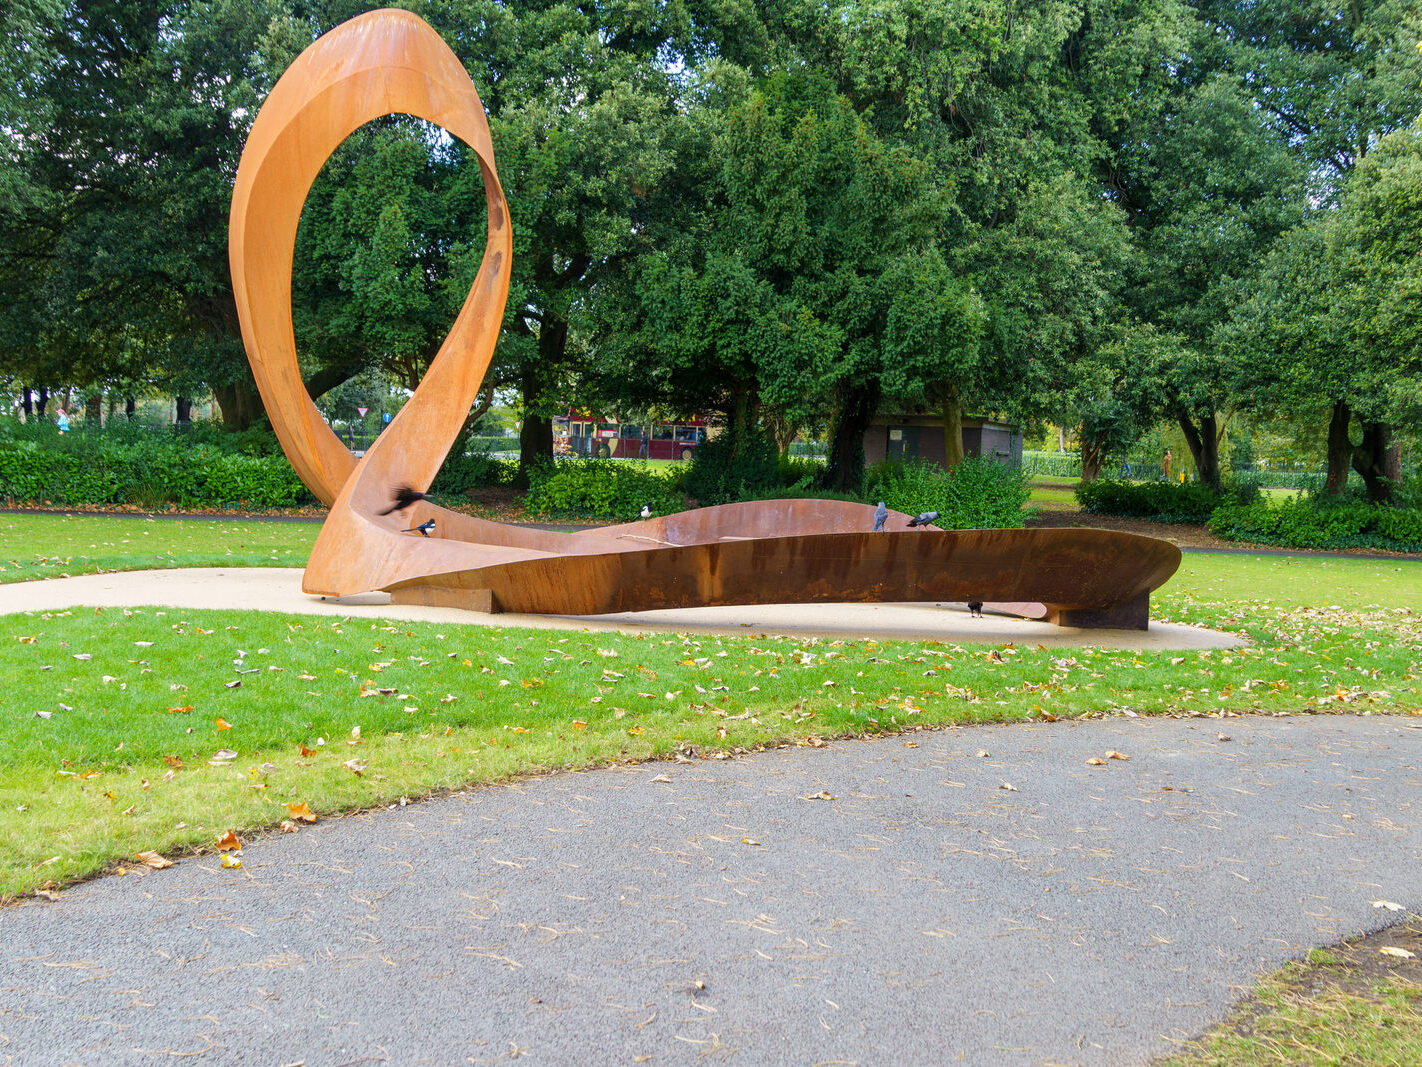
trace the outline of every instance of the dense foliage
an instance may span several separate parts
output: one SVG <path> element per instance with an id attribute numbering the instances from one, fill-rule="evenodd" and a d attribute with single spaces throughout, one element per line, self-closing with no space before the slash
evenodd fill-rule
<path id="1" fill-rule="evenodd" d="M 1028 515 L 1024 509 L 1031 492 L 1022 471 L 993 461 L 970 457 L 948 471 L 934 465 L 913 461 L 901 463 L 888 462 L 876 465 L 867 472 L 863 492 L 865 501 L 884 501 L 890 509 L 911 515 L 934 511 L 940 514 L 934 525 L 944 529 L 1022 528 Z"/>
<path id="2" fill-rule="evenodd" d="M 682 496 L 677 484 L 679 472 L 674 469 L 655 469 L 640 464 L 594 459 L 572 459 L 535 467 L 527 497 L 527 508 L 534 513 L 563 517 L 588 517 L 626 521 L 636 520 L 645 505 L 658 515 L 683 510 Z"/>
<path id="3" fill-rule="evenodd" d="M 502 337 L 468 432 L 500 389 L 518 393 L 521 477 L 552 457 L 551 417 L 571 404 L 718 417 L 737 440 L 764 430 L 784 454 L 798 429 L 827 437 L 827 484 L 858 491 L 864 429 L 876 416 L 907 408 L 942 416 L 950 467 L 960 458 L 963 415 L 996 414 L 1073 429 L 1087 480 L 1163 424 L 1206 484 L 1221 485 L 1235 416 L 1291 420 L 1327 442 L 1329 494 L 1343 493 L 1351 468 L 1377 502 L 1398 482 L 1400 443 L 1422 428 L 1417 322 L 1422 322 L 1422 134 L 1422 12 L 1404 0 L 1249 2 L 1242 0 L 992 0 L 956 7 L 901 0 L 584 3 L 579 0 L 406 0 L 463 59 L 486 107 L 516 242 Z M 0 16 L 0 381 L 42 407 L 49 395 L 215 394 L 227 427 L 248 428 L 261 414 L 239 336 L 226 255 L 226 209 L 249 125 L 280 74 L 314 38 L 368 7 L 349 0 L 11 0 Z M 308 194 L 294 248 L 293 313 L 307 389 L 318 398 L 357 380 L 414 388 L 457 312 L 482 253 L 483 179 L 466 148 L 423 123 L 392 116 L 362 126 L 330 159 Z M 732 471 L 707 497 L 774 487 Z"/>
<path id="4" fill-rule="evenodd" d="M 1089 513 L 1130 517 L 1165 523 L 1205 523 L 1214 511 L 1228 499 L 1228 495 L 1204 482 L 1136 482 L 1102 479 L 1080 484 L 1074 492 L 1079 503 Z"/>
<path id="5" fill-rule="evenodd" d="M 64 444 L 23 439 L 0 440 L 0 499 L 15 503 L 51 505 L 131 504 L 150 509 L 173 503 L 185 509 L 226 508 L 263 509 L 315 503 L 283 455 L 238 453 L 170 434 L 124 441 L 98 435 L 67 435 Z"/>
<path id="6" fill-rule="evenodd" d="M 1385 508 L 1358 501 L 1330 503 L 1304 497 L 1273 504 L 1261 501 L 1246 505 L 1227 505 L 1217 508 L 1208 520 L 1210 532 L 1223 539 L 1300 549 L 1321 549 L 1376 548 L 1408 552 L 1422 552 L 1422 509 Z"/>

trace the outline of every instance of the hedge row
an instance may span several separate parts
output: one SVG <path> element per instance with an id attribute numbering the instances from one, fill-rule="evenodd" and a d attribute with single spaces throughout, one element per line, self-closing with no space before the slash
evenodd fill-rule
<path id="1" fill-rule="evenodd" d="M 1300 498 L 1273 505 L 1263 502 L 1244 505 L 1226 505 L 1216 509 L 1207 522 L 1209 531 L 1222 539 L 1303 549 L 1377 548 L 1405 552 L 1422 552 L 1422 510 L 1382 507 L 1359 502 L 1331 504 Z"/>
<path id="2" fill-rule="evenodd" d="M 283 456 L 237 454 L 170 439 L 158 439 L 140 444 L 96 442 L 87 447 L 58 449 L 23 440 L 0 441 L 0 499 L 33 504 L 77 505 L 88 504 L 132 504 L 151 508 L 170 502 L 186 508 L 228 507 L 272 508 L 310 504 L 314 499 Z"/>
<path id="3" fill-rule="evenodd" d="M 580 458 L 563 460 L 536 468 L 531 474 L 525 507 L 534 513 L 570 517 L 591 517 L 629 521 L 637 518 L 643 506 L 650 506 L 653 512 L 660 515 L 682 510 L 683 504 L 678 485 L 682 471 L 667 470 L 610 460 Z"/>
<path id="4" fill-rule="evenodd" d="M 1228 500 L 1228 496 L 1203 483 L 1146 482 L 1142 483 L 1104 479 L 1080 484 L 1075 490 L 1076 501 L 1089 513 L 1130 517 L 1165 523 L 1205 523 L 1214 511 Z"/>

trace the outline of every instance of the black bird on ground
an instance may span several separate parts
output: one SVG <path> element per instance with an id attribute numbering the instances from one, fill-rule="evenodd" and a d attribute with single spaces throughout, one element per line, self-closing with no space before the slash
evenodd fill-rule
<path id="1" fill-rule="evenodd" d="M 423 536 L 428 537 L 434 529 L 436 524 L 434 519 L 428 519 L 416 526 L 401 532 L 419 532 Z"/>
<path id="2" fill-rule="evenodd" d="M 969 601 L 967 605 L 970 613 L 970 617 L 979 618 L 983 617 L 982 612 L 983 606 L 983 602 L 977 601 Z"/>
<path id="3" fill-rule="evenodd" d="M 919 513 L 906 524 L 910 527 L 919 527 L 928 525 L 934 522 L 940 517 L 940 513 L 935 511 Z"/>
<path id="4" fill-rule="evenodd" d="M 392 490 L 394 501 L 391 507 L 380 513 L 382 515 L 388 515 L 394 512 L 406 509 L 419 501 L 428 499 L 427 494 L 418 491 L 409 486 L 399 486 Z"/>
<path id="5" fill-rule="evenodd" d="M 884 501 L 879 501 L 873 515 L 873 531 L 878 532 L 882 531 L 888 515 L 888 510 Z"/>

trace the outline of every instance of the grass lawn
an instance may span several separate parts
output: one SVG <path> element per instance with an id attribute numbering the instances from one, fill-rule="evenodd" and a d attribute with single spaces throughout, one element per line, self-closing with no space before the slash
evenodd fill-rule
<path id="1" fill-rule="evenodd" d="M 1330 948 L 1312 950 L 1305 961 L 1290 964 L 1264 979 L 1227 1019 L 1182 1053 L 1159 1062 L 1156 1067 L 1280 1067 L 1297 1064 L 1366 1064 L 1405 1067 L 1422 1063 L 1422 959 L 1415 951 L 1422 939 L 1422 923 L 1416 918 L 1386 931 Z M 1410 956 L 1387 955 L 1385 948 L 1414 953 Z"/>
<path id="2" fill-rule="evenodd" d="M 326 814 L 535 771 L 695 752 L 690 758 L 776 743 L 817 744 L 822 737 L 901 731 L 952 723 L 1133 713 L 1422 712 L 1422 562 L 1192 554 L 1156 601 L 1156 617 L 1237 630 L 1258 642 L 1238 650 L 1146 653 L 889 642 L 596 634 L 151 608 L 26 613 L 0 617 L 0 681 L 11 696 L 0 710 L 0 841 L 0 897 L 71 881 L 153 850 L 172 852 L 208 847 L 224 831 L 276 827 L 294 802 Z M 246 556 L 219 556 L 211 562 L 300 563 L 316 525 L 5 516 L 11 554 L 19 556 L 21 528 L 51 556 L 62 538 L 64 558 L 131 567 L 194 559 L 175 539 L 208 537 Z"/>
<path id="3" fill-rule="evenodd" d="M 1076 510 L 1078 506 L 1073 489 L 1057 487 L 1046 487 L 1034 484 L 1028 501 L 1029 505 L 1037 505 L 1046 507 L 1052 510 Z"/>
<path id="4" fill-rule="evenodd" d="M 84 515 L 0 514 L 0 583 L 118 570 L 204 566 L 304 566 L 321 526 L 319 522 L 244 521 L 240 519 L 189 520 Z"/>

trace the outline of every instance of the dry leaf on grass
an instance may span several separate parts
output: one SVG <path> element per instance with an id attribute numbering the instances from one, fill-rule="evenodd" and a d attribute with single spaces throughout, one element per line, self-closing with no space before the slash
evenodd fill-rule
<path id="1" fill-rule="evenodd" d="M 280 824 L 280 829 L 282 833 L 293 833 L 298 832 L 299 827 L 296 823 L 289 820 L 283 820 Z"/>
<path id="2" fill-rule="evenodd" d="M 221 866 L 225 869 L 240 869 L 242 865 L 242 861 L 239 855 L 231 853 L 223 853 L 221 861 Z"/>
<path id="3" fill-rule="evenodd" d="M 145 866 L 154 869 L 163 869 L 174 866 L 174 862 L 155 851 L 150 850 L 137 853 L 135 858 Z"/>
<path id="4" fill-rule="evenodd" d="M 1416 953 L 1402 948 L 1390 946 L 1386 946 L 1378 949 L 1379 953 L 1397 958 L 1410 959 L 1416 958 Z"/>
<path id="5" fill-rule="evenodd" d="M 317 817 L 309 808 L 309 804 L 305 801 L 288 803 L 289 814 L 292 819 L 307 823 L 316 823 Z"/>
<path id="6" fill-rule="evenodd" d="M 233 729 L 231 725 L 223 718 L 219 717 L 215 719 L 215 728 L 220 731 Z"/>
<path id="7" fill-rule="evenodd" d="M 343 766 L 357 775 L 360 776 L 365 768 L 365 764 L 363 760 L 356 758 L 344 761 Z"/>

